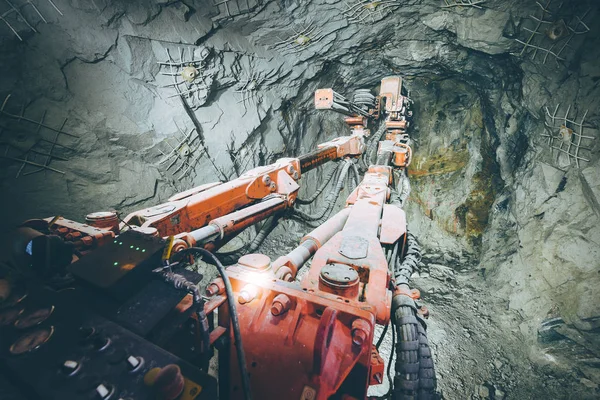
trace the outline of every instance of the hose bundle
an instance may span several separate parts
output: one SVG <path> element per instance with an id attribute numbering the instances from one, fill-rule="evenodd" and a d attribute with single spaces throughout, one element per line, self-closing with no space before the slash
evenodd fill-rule
<path id="1" fill-rule="evenodd" d="M 223 264 L 228 265 L 235 264 L 242 255 L 256 252 L 257 250 L 267 237 L 275 228 L 278 224 L 279 216 L 273 216 L 266 220 L 261 229 L 252 241 L 248 244 L 244 245 L 237 249 L 229 252 L 216 253 Z"/>
<path id="2" fill-rule="evenodd" d="M 413 273 L 418 267 L 422 257 L 420 246 L 415 237 L 411 232 L 407 231 L 406 236 L 406 253 L 401 263 L 396 267 L 393 270 L 397 285 L 409 285 L 409 280 Z"/>
<path id="3" fill-rule="evenodd" d="M 308 205 L 315 201 L 318 197 L 329 184 L 332 179 L 338 172 L 340 168 L 341 164 L 337 164 L 334 168 L 331 169 L 329 173 L 325 177 L 325 178 L 321 186 L 315 190 L 315 191 L 309 198 L 305 199 L 297 198 L 296 201 L 297 204 Z"/>
<path id="4" fill-rule="evenodd" d="M 433 361 L 426 334 L 426 324 L 419 314 L 415 302 L 410 296 L 403 294 L 409 291 L 409 279 L 413 272 L 418 266 L 421 260 L 421 250 L 416 238 L 408 231 L 406 237 L 406 254 L 401 263 L 394 268 L 394 275 L 396 279 L 396 284 L 402 289 L 400 294 L 395 295 L 392 302 L 392 318 L 398 337 L 398 341 L 395 349 L 396 353 L 395 374 L 393 381 L 392 400 L 425 400 L 436 398 L 436 382 Z"/>
<path id="5" fill-rule="evenodd" d="M 376 151 L 378 145 L 382 138 L 386 132 L 386 127 L 385 123 L 381 123 L 377 131 L 369 141 L 367 148 L 363 155 L 363 163 L 368 170 L 369 165 L 372 164 L 373 152 Z"/>
<path id="6" fill-rule="evenodd" d="M 343 165 L 337 174 L 335 181 L 335 187 L 328 195 L 325 200 L 324 203 L 318 212 L 314 214 L 309 214 L 298 209 L 292 209 L 291 218 L 306 223 L 310 226 L 318 226 L 325 222 L 329 217 L 340 195 L 349 171 L 353 167 L 354 180 L 359 181 L 358 169 L 354 173 L 356 167 L 351 159 L 343 161 Z"/>
<path id="7" fill-rule="evenodd" d="M 351 166 L 351 170 L 352 174 L 350 176 L 351 183 L 351 187 L 354 188 L 358 186 L 360 182 L 360 173 L 356 163 L 352 163 Z"/>
<path id="8" fill-rule="evenodd" d="M 370 89 L 357 89 L 354 93 L 352 102 L 360 106 L 363 110 L 368 111 L 369 108 L 375 108 L 376 98 L 371 92 Z"/>

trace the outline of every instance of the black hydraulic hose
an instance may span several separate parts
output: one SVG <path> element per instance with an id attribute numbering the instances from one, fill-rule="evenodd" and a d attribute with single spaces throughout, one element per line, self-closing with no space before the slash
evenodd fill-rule
<path id="1" fill-rule="evenodd" d="M 230 252 L 224 253 L 215 253 L 215 254 L 221 261 L 224 265 L 231 265 L 235 264 L 244 253 L 244 247 L 241 248 Z"/>
<path id="2" fill-rule="evenodd" d="M 341 179 L 341 175 L 343 171 L 344 167 L 350 160 L 344 160 L 339 166 L 335 174 L 334 173 L 333 182 L 337 182 Z M 343 188 L 343 183 L 342 185 L 342 190 Z M 332 194 L 328 194 L 329 196 Z"/>
<path id="3" fill-rule="evenodd" d="M 369 167 L 369 161 L 368 163 L 366 153 L 367 152 L 363 153 L 362 157 L 360 157 L 364 171 L 368 171 Z"/>
<path id="4" fill-rule="evenodd" d="M 268 219 L 263 225 L 260 231 L 251 243 L 248 249 L 248 253 L 252 253 L 256 251 L 264 241 L 269 234 L 273 231 L 278 224 L 278 218 L 279 217 L 275 216 Z"/>
<path id="5" fill-rule="evenodd" d="M 359 185 L 360 181 L 360 173 L 356 164 L 356 163 L 353 162 L 351 165 L 352 174 L 354 185 L 353 183 L 352 190 Z"/>
<path id="6" fill-rule="evenodd" d="M 351 161 L 346 161 L 338 177 L 336 185 L 333 191 L 328 195 L 322 208 L 320 213 L 316 214 L 309 214 L 297 209 L 293 209 L 293 214 L 297 216 L 300 220 L 305 221 L 321 221 L 329 216 L 342 190 L 345 178 L 352 163 Z"/>
<path id="7" fill-rule="evenodd" d="M 361 158 L 364 168 L 368 170 L 370 163 L 370 154 L 373 150 L 373 147 L 375 147 L 379 141 L 382 135 L 382 130 L 385 131 L 385 123 L 381 123 L 377 131 L 369 138 L 367 138 L 367 147 Z"/>
<path id="8" fill-rule="evenodd" d="M 250 385 L 250 381 L 247 368 L 245 353 L 243 347 L 240 326 L 232 287 L 223 265 L 215 255 L 206 249 L 197 247 L 192 247 L 183 250 L 175 254 L 178 257 L 190 253 L 198 253 L 204 257 L 209 258 L 216 267 L 223 280 L 227 297 L 227 302 L 230 309 L 230 316 L 235 340 L 235 344 L 244 395 L 246 400 L 251 400 L 252 397 Z"/>
<path id="9" fill-rule="evenodd" d="M 315 191 L 309 198 L 305 199 L 297 198 L 295 203 L 305 205 L 310 204 L 315 201 L 318 197 L 329 184 L 336 173 L 340 168 L 341 164 L 338 163 L 326 176 L 321 186 L 315 190 Z"/>
<path id="10" fill-rule="evenodd" d="M 311 221 L 303 219 L 302 216 L 294 211 L 294 212 L 290 214 L 288 218 L 295 221 L 300 222 L 312 228 L 316 228 L 320 226 L 322 224 L 318 221 Z"/>
<path id="11" fill-rule="evenodd" d="M 384 398 L 389 398 L 393 391 L 395 379 L 392 376 L 391 371 L 391 367 L 393 359 L 394 351 L 393 351 L 396 345 L 396 326 L 392 324 L 392 345 L 390 349 L 390 353 L 388 363 L 387 369 L 386 374 L 387 372 L 388 382 L 389 388 L 387 393 Z"/>
<path id="12" fill-rule="evenodd" d="M 376 348 L 378 351 L 387 333 L 390 323 L 388 322 L 385 326 L 376 344 Z"/>
<path id="13" fill-rule="evenodd" d="M 420 247 L 415 237 L 411 232 L 407 231 L 406 236 L 406 254 L 398 267 L 394 269 L 394 273 L 397 285 L 403 284 L 408 285 L 409 280 L 414 271 L 417 269 L 421 260 L 421 254 Z"/>
<path id="14" fill-rule="evenodd" d="M 347 187 L 349 192 L 351 192 L 358 184 L 358 183 L 353 173 L 348 173 L 347 178 L 347 182 L 348 186 Z"/>
<path id="15" fill-rule="evenodd" d="M 381 139 L 386 131 L 386 126 L 384 121 L 380 125 L 378 130 L 371 139 L 365 152 L 364 156 L 367 169 L 372 162 L 372 153 L 377 147 Z"/>
<path id="16" fill-rule="evenodd" d="M 336 202 L 341 194 L 344 181 L 344 175 L 349 172 L 344 168 L 348 165 L 353 168 L 353 172 L 358 180 L 357 184 L 349 189 L 351 192 L 357 186 L 360 180 L 360 175 L 355 163 L 348 159 L 345 166 L 339 169 L 335 179 L 338 184 L 337 188 L 328 196 L 334 195 L 333 201 L 329 203 L 328 207 L 323 207 L 322 216 L 317 220 L 311 219 L 315 217 L 296 209 L 291 213 L 290 218 L 291 219 L 301 222 L 311 227 L 315 228 L 326 222 L 334 208 Z"/>
<path id="17" fill-rule="evenodd" d="M 395 271 L 396 270 L 397 256 L 400 243 L 397 241 L 394 245 L 391 258 L 390 267 L 391 271 Z"/>
<path id="18" fill-rule="evenodd" d="M 239 258 L 244 254 L 250 253 L 254 253 L 278 224 L 278 216 L 274 216 L 267 219 L 254 239 L 248 244 L 246 244 L 235 250 L 229 252 L 217 253 L 215 254 L 225 265 L 230 265 L 236 263 Z"/>

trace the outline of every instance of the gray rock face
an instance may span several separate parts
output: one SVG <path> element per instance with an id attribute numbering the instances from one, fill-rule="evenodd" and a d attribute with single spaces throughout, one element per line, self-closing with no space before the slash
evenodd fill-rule
<path id="1" fill-rule="evenodd" d="M 589 332 L 598 327 L 600 288 L 600 88 L 600 30 L 597 5 L 579 1 L 550 5 L 552 23 L 563 21 L 569 27 L 561 38 L 551 39 L 552 31 L 536 22 L 542 10 L 535 2 L 488 0 L 477 7 L 441 7 L 442 2 L 411 0 L 386 9 L 362 7 L 357 0 L 342 1 L 324 0 L 251 2 L 250 10 L 239 6 L 233 18 L 209 1 L 64 1 L 59 4 L 62 16 L 47 2 L 35 0 L 48 23 L 26 14 L 39 33 L 33 33 L 22 21 L 10 20 L 21 40 L 5 25 L 0 32 L 0 95 L 12 94 L 3 111 L 59 127 L 75 136 L 61 134 L 0 114 L 0 152 L 11 159 L 1 159 L 2 220 L 8 228 L 28 218 L 59 214 L 81 221 L 86 213 L 115 207 L 124 213 L 167 200 L 174 192 L 211 181 L 230 179 L 255 166 L 311 150 L 318 143 L 349 132 L 338 115 L 313 111 L 312 98 L 315 88 L 332 87 L 345 95 L 360 87 L 375 88 L 382 77 L 398 73 L 406 78 L 416 105 L 412 133 L 415 140 L 415 157 L 409 171 L 414 188 L 407 205 L 410 227 L 424 245 L 434 290 L 445 291 L 441 281 L 452 279 L 453 273 L 478 269 L 489 290 L 506 299 L 512 318 L 498 318 L 507 331 L 518 332 L 529 345 L 535 341 L 538 325 L 548 317 L 562 317 L 571 328 Z M 17 158 L 44 165 L 48 158 L 26 151 L 33 148 L 54 154 L 47 165 L 62 172 L 34 172 L 36 167 L 13 161 Z M 321 181 L 307 175 L 300 195 L 306 195 Z M 191 65 L 197 74 L 190 82 L 184 81 L 181 72 Z M 577 344 L 597 353 L 600 348 L 589 341 Z M 485 388 L 494 399 L 505 396 L 481 385 L 475 395 Z M 585 369 L 586 378 L 598 384 L 600 379 Z M 182 102 L 175 87 L 184 93 Z"/>
<path id="2" fill-rule="evenodd" d="M 510 39 L 504 36 L 504 27 L 508 23 L 510 16 L 508 12 L 486 8 L 481 10 L 472 9 L 460 14 L 449 11 L 439 11 L 426 16 L 422 20 L 423 24 L 435 31 L 446 31 L 455 34 L 457 42 L 460 46 L 490 54 L 498 54 L 505 53 L 512 43 Z"/>
<path id="3" fill-rule="evenodd" d="M 558 312 L 560 316 L 573 323 L 582 320 L 594 320 L 600 316 L 594 302 L 599 298 L 595 283 L 600 265 L 599 259 L 600 253 L 600 235 L 596 197 L 590 187 L 586 175 L 597 181 L 597 166 L 591 166 L 581 171 L 571 170 L 565 173 L 554 168 L 540 163 L 523 176 L 522 185 L 515 193 L 515 207 L 511 213 L 503 217 L 518 220 L 519 228 L 513 228 L 519 239 L 518 247 L 514 249 L 508 265 L 496 269 L 496 278 L 515 288 L 510 297 L 510 306 L 524 311 L 528 314 L 537 316 L 537 320 L 524 322 L 529 329 L 536 329 L 538 324 L 552 312 Z"/>

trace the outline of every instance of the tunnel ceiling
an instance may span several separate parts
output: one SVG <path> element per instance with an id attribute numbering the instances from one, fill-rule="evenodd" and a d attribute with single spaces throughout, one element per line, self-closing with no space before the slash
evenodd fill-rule
<path id="1" fill-rule="evenodd" d="M 416 155 L 410 168 L 414 189 L 408 208 L 410 225 L 428 251 L 426 259 L 459 269 L 476 269 L 522 318 L 516 327 L 532 342 L 542 321 L 556 316 L 582 334 L 589 348 L 599 351 L 590 336 L 600 323 L 598 305 L 600 282 L 600 166 L 599 162 L 600 90 L 600 41 L 597 3 L 580 1 L 465 0 L 387 0 L 372 2 L 357 0 L 254 0 L 202 1 L 145 1 L 11 0 L 16 9 L 0 9 L 6 19 L 0 22 L 0 94 L 3 102 L 0 117 L 2 220 L 10 227 L 28 218 L 60 214 L 80 221 L 87 212 L 106 209 L 129 211 L 165 201 L 174 192 L 207 182 L 234 178 L 249 168 L 308 151 L 321 141 L 349 132 L 337 115 L 314 112 L 311 101 L 316 87 L 332 87 L 345 96 L 364 86 L 375 90 L 381 77 L 396 74 L 406 77 L 415 109 L 413 132 Z"/>

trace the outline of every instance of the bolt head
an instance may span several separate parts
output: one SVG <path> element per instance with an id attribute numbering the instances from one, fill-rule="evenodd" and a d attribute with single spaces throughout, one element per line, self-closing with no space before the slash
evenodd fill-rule
<path id="1" fill-rule="evenodd" d="M 245 304 L 250 302 L 257 297 L 257 296 L 259 292 L 258 288 L 252 284 L 246 284 L 242 289 L 239 294 L 238 298 L 238 302 L 241 304 Z"/>
<path id="2" fill-rule="evenodd" d="M 271 308 L 271 313 L 276 316 L 283 314 L 289 310 L 291 306 L 291 300 L 287 295 L 283 294 L 278 294 L 273 300 Z"/>
<path id="3" fill-rule="evenodd" d="M 217 294 L 219 290 L 216 284 L 212 283 L 206 288 L 206 295 L 210 297 L 211 297 Z"/>
<path id="4" fill-rule="evenodd" d="M 355 345 L 359 346 L 363 346 L 367 342 L 369 335 L 371 331 L 371 327 L 369 323 L 365 320 L 360 318 L 353 321 L 352 326 L 352 340 Z"/>
<path id="5" fill-rule="evenodd" d="M 251 301 L 252 299 L 251 295 L 247 292 L 243 291 L 239 293 L 238 302 L 241 304 L 245 304 Z"/>
<path id="6" fill-rule="evenodd" d="M 379 383 L 379 384 L 383 383 L 383 381 L 382 377 L 380 373 L 376 373 L 374 376 L 375 381 Z"/>
<path id="7" fill-rule="evenodd" d="M 283 312 L 284 306 L 279 302 L 274 302 L 271 307 L 271 312 L 274 316 L 278 316 L 279 315 Z"/>
<path id="8" fill-rule="evenodd" d="M 352 340 L 355 345 L 359 346 L 363 346 L 367 339 L 367 335 L 365 331 L 361 329 L 356 329 L 352 331 Z"/>

